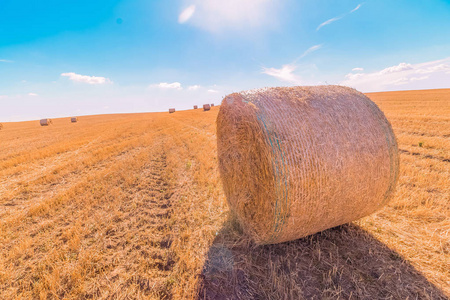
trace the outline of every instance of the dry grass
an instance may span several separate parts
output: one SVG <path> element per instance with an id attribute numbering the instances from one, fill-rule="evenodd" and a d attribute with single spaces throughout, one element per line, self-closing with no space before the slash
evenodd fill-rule
<path id="1" fill-rule="evenodd" d="M 229 214 L 217 169 L 216 152 L 215 121 L 219 107 L 212 107 L 210 113 L 200 110 L 180 111 L 175 114 L 161 113 L 79 117 L 79 123 L 72 124 L 66 119 L 55 119 L 52 126 L 42 127 L 36 122 L 6 123 L 0 134 L 0 298 L 72 299 L 91 298 L 175 298 L 240 298 L 391 299 L 444 299 L 450 296 L 450 206 L 450 90 L 369 94 L 391 121 L 397 135 L 401 152 L 401 173 L 396 195 L 389 205 L 379 212 L 356 222 L 295 241 L 276 245 L 256 246 L 244 236 Z"/>

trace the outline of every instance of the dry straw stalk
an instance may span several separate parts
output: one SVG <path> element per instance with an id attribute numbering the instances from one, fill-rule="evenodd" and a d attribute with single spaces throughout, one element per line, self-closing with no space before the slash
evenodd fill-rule
<path id="1" fill-rule="evenodd" d="M 270 88 L 231 94 L 223 100 L 217 120 L 217 127 L 219 167 L 229 205 L 247 233 L 259 244 L 272 244 L 296 239 L 355 220 L 372 213 L 385 205 L 392 196 L 398 177 L 399 166 L 397 142 L 390 124 L 380 109 L 367 97 L 354 89 L 338 86 L 320 86 L 314 87 Z"/>

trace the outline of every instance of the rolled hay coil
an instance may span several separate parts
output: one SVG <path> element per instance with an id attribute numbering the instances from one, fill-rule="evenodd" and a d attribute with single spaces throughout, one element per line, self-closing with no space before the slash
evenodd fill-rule
<path id="1" fill-rule="evenodd" d="M 227 200 L 232 211 L 246 232 L 259 244 L 272 244 L 293 240 L 367 216 L 387 204 L 392 196 L 398 178 L 399 163 L 397 142 L 391 126 L 381 110 L 365 95 L 353 89 L 340 86 L 267 88 L 231 94 L 224 98 L 217 119 L 217 140 L 219 168 Z"/>

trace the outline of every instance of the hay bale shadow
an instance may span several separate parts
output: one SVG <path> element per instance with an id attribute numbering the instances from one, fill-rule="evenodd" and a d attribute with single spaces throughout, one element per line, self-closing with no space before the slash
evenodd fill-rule
<path id="1" fill-rule="evenodd" d="M 231 221 L 220 231 L 209 250 L 207 259 L 200 275 L 198 294 L 198 299 L 448 299 L 438 288 L 431 283 L 397 253 L 380 242 L 370 234 L 354 224 L 350 224 L 334 228 L 299 240 L 273 245 L 257 246 L 243 236 Z"/>

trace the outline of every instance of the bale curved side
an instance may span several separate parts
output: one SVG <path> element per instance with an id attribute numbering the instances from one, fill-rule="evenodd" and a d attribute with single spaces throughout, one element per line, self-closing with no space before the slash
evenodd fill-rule
<path id="1" fill-rule="evenodd" d="M 337 86 L 273 88 L 232 94 L 226 97 L 222 103 L 217 120 L 219 166 L 226 195 L 230 206 L 247 232 L 260 244 L 276 243 L 295 239 L 363 217 L 377 210 L 387 203 L 393 192 L 398 176 L 398 152 L 396 140 L 389 123 L 376 105 L 364 95 L 353 89 Z"/>

